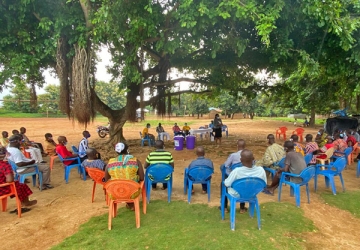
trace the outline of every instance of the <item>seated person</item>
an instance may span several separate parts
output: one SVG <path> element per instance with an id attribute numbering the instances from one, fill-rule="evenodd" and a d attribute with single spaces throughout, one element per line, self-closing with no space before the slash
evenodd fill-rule
<path id="1" fill-rule="evenodd" d="M 8 136 L 8 132 L 6 131 L 2 131 L 2 138 L 0 138 L 0 146 L 1 146 L 6 148 L 7 147 L 9 143 Z"/>
<path id="2" fill-rule="evenodd" d="M 189 170 L 197 166 L 207 166 L 213 169 L 214 169 L 213 163 L 211 160 L 204 157 L 205 155 L 205 149 L 201 146 L 200 146 L 196 148 L 196 154 L 198 157 L 197 159 L 192 161 L 188 167 L 188 171 Z M 206 184 L 202 184 L 202 194 L 206 194 L 207 192 L 207 184 L 205 183 Z M 192 186 L 192 193 L 194 194 L 195 192 Z M 190 179 L 193 177 L 189 176 Z M 211 180 L 211 177 L 210 178 Z"/>
<path id="3" fill-rule="evenodd" d="M 351 130 L 346 130 L 347 139 L 346 142 L 348 146 L 349 147 L 353 147 L 356 143 L 357 145 L 357 141 L 356 139 L 352 134 Z"/>
<path id="4" fill-rule="evenodd" d="M 41 152 L 39 148 L 33 147 L 31 143 L 27 142 L 23 139 L 24 134 L 19 134 L 21 133 L 17 130 L 13 130 L 12 132 L 14 136 L 15 135 L 18 136 L 20 140 L 20 148 L 21 150 L 29 153 L 31 159 L 35 160 L 36 163 L 46 163 L 43 159 Z"/>
<path id="5" fill-rule="evenodd" d="M 214 121 L 212 119 L 211 122 L 208 126 L 210 128 L 214 128 Z"/>
<path id="6" fill-rule="evenodd" d="M 351 133 L 355 138 L 358 143 L 360 141 L 360 137 L 359 133 L 355 130 L 351 130 Z"/>
<path id="7" fill-rule="evenodd" d="M 88 148 L 88 138 L 90 138 L 90 133 L 87 131 L 83 131 L 82 136 L 83 134 L 83 139 L 80 141 L 78 149 L 78 154 L 80 158 L 80 161 L 83 162 L 87 157 L 86 151 Z"/>
<path id="8" fill-rule="evenodd" d="M 188 123 L 185 123 L 182 130 L 185 135 L 189 135 L 191 133 L 189 132 L 191 128 L 186 124 Z"/>
<path id="9" fill-rule="evenodd" d="M 40 149 L 41 153 L 44 154 L 46 153 L 44 152 L 42 144 L 37 142 L 31 141 L 29 139 L 25 134 L 26 133 L 26 129 L 25 127 L 21 127 L 20 130 L 20 134 L 21 134 L 23 138 L 25 143 L 26 143 L 30 146 L 35 147 L 39 149 Z"/>
<path id="10" fill-rule="evenodd" d="M 299 142 L 298 141 L 298 135 L 292 135 L 290 139 L 290 141 L 293 141 L 294 145 L 295 151 L 301 153 L 304 157 L 305 155 L 305 149 L 304 145 Z"/>
<path id="11" fill-rule="evenodd" d="M 333 137 L 328 135 L 326 139 L 326 141 L 327 141 L 325 145 L 317 151 L 314 151 L 317 153 L 316 158 L 322 159 L 326 159 L 327 157 L 327 155 L 325 153 L 327 150 L 333 147 L 334 147 L 333 141 Z"/>
<path id="12" fill-rule="evenodd" d="M 2 184 L 14 182 L 14 174 L 11 165 L 6 161 L 4 161 L 7 151 L 5 147 L 0 147 L 0 184 Z M 20 181 L 15 181 L 15 186 L 19 200 L 20 200 L 22 205 L 25 206 L 32 206 L 36 204 L 37 204 L 37 200 L 33 200 L 31 201 L 29 200 L 29 196 L 33 193 L 29 187 L 25 184 L 18 182 Z M 10 193 L 10 186 L 6 186 L 4 187 L 0 187 L 0 196 L 5 195 Z M 22 208 L 22 212 L 29 211 L 27 210 L 23 210 Z M 11 196 L 12 199 L 15 196 Z"/>
<path id="13" fill-rule="evenodd" d="M 174 133 L 175 137 L 176 135 L 180 135 L 184 137 L 185 137 L 185 135 L 181 130 L 179 126 L 178 127 L 177 123 L 175 123 L 172 129 Z"/>
<path id="14" fill-rule="evenodd" d="M 155 136 L 154 135 L 149 133 L 149 128 L 151 127 L 149 123 L 148 122 L 146 126 L 143 130 L 142 134 L 143 138 L 147 138 L 145 139 L 149 138 L 149 140 L 150 138 L 152 145 L 155 140 Z"/>
<path id="15" fill-rule="evenodd" d="M 318 144 L 319 148 L 322 148 L 326 143 L 326 139 L 328 135 L 327 134 L 324 130 L 325 129 L 320 129 L 317 134 L 315 138 L 315 142 Z"/>
<path id="16" fill-rule="evenodd" d="M 56 146 L 56 152 L 64 159 L 63 164 L 67 166 L 77 162 L 76 160 L 65 160 L 68 158 L 74 158 L 78 157 L 78 155 L 71 152 L 66 148 L 67 142 L 67 138 L 64 136 L 59 136 L 58 139 L 58 143 Z"/>
<path id="17" fill-rule="evenodd" d="M 168 139 L 166 140 L 170 140 L 170 136 L 169 133 L 165 132 L 164 128 L 162 126 L 160 122 L 158 126 L 156 129 L 156 131 L 159 135 L 159 139 L 163 141 L 164 141 L 163 138 L 164 140 L 164 136 Z"/>
<path id="18" fill-rule="evenodd" d="M 306 154 L 312 153 L 313 155 L 313 157 L 309 163 L 309 165 L 315 165 L 316 163 L 316 154 L 319 150 L 317 143 L 312 141 L 313 137 L 311 134 L 307 134 L 305 137 L 306 140 L 305 151 Z"/>
<path id="19" fill-rule="evenodd" d="M 19 150 L 20 146 L 21 135 L 14 135 L 9 138 L 9 145 L 7 149 L 8 153 L 8 160 L 13 161 L 17 166 L 17 173 L 22 174 L 30 173 L 35 171 L 35 168 L 29 166 L 35 164 L 35 160 L 31 160 L 25 157 L 23 153 Z M 50 170 L 49 166 L 41 163 L 37 164 L 39 172 L 41 172 L 42 176 L 42 190 L 50 189 L 54 187 L 50 185 Z"/>
<path id="20" fill-rule="evenodd" d="M 45 136 L 45 144 L 44 142 L 45 148 L 45 152 L 46 152 L 48 156 L 53 156 L 57 155 L 56 151 L 56 147 L 57 145 L 53 139 L 53 137 L 51 133 L 46 133 Z"/>
<path id="21" fill-rule="evenodd" d="M 105 169 L 105 181 L 112 180 L 122 179 L 131 180 L 137 182 L 144 181 L 144 171 L 141 162 L 135 157 L 129 154 L 128 147 L 126 144 L 120 142 L 115 145 L 115 150 L 118 155 L 117 157 L 109 159 L 108 164 Z M 126 207 L 134 211 L 134 203 L 126 203 Z M 140 195 L 140 193 L 136 195 Z"/>
<path id="22" fill-rule="evenodd" d="M 267 187 L 264 191 L 265 194 L 274 195 L 274 193 L 275 189 L 279 186 L 279 183 L 282 172 L 289 172 L 297 175 L 301 173 L 303 169 L 307 168 L 304 158 L 300 153 L 296 152 L 295 153 L 294 144 L 292 141 L 286 141 L 284 144 L 284 148 L 286 152 L 285 165 L 286 166 L 282 169 L 278 169 L 272 181 L 271 185 Z M 299 177 L 290 177 L 291 182 L 299 183 L 303 180 Z"/>
<path id="23" fill-rule="evenodd" d="M 268 146 L 262 159 L 256 162 L 256 166 L 271 167 L 277 169 L 278 167 L 279 166 L 274 166 L 274 164 L 280 161 L 285 155 L 284 148 L 275 142 L 275 138 L 273 134 L 269 134 L 267 137 L 268 142 L 269 146 Z"/>
<path id="24" fill-rule="evenodd" d="M 241 161 L 243 165 L 243 167 L 235 168 L 224 182 L 225 186 L 228 187 L 228 193 L 233 196 L 237 198 L 240 198 L 238 193 L 234 190 L 231 187 L 232 183 L 237 180 L 249 177 L 256 177 L 260 178 L 266 182 L 267 184 L 267 180 L 265 170 L 260 166 L 258 166 L 254 165 L 254 157 L 252 151 L 245 149 L 241 151 Z M 247 210 L 246 206 L 245 208 L 245 203 L 240 203 L 240 213 L 245 213 Z"/>
<path id="25" fill-rule="evenodd" d="M 308 120 L 307 119 L 306 117 L 303 125 L 305 126 L 303 127 L 308 127 L 310 124 Z"/>
<path id="26" fill-rule="evenodd" d="M 106 164 L 103 160 L 97 158 L 97 154 L 98 154 L 97 150 L 94 148 L 88 148 L 86 151 L 87 159 L 86 159 L 81 163 L 84 168 L 86 167 L 91 168 L 95 168 L 99 169 L 103 171 L 105 170 Z"/>
<path id="27" fill-rule="evenodd" d="M 344 139 L 343 140 L 344 135 L 342 134 L 337 133 L 334 135 L 334 139 L 335 139 L 333 143 L 335 149 L 334 156 L 344 156 L 344 152 L 348 145 Z"/>
<path id="28" fill-rule="evenodd" d="M 151 165 L 154 164 L 159 163 L 163 163 L 171 165 L 174 169 L 174 161 L 171 152 L 165 151 L 164 149 L 164 145 L 163 141 L 159 140 L 158 139 L 155 143 L 155 151 L 149 153 L 149 154 L 146 159 L 144 166 L 145 169 Z M 152 183 L 152 190 L 156 190 L 157 186 L 155 182 L 153 185 Z M 163 183 L 163 185 L 162 190 L 168 189 L 167 188 L 167 183 Z"/>

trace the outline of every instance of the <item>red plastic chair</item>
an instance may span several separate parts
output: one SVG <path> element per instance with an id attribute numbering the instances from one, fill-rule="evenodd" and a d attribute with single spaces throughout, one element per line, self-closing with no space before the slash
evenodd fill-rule
<path id="1" fill-rule="evenodd" d="M 107 200 L 106 191 L 104 187 L 106 183 L 102 181 L 105 176 L 105 172 L 100 170 L 100 169 L 85 167 L 85 168 L 91 179 L 93 179 L 94 182 L 92 192 L 92 203 L 94 202 L 94 198 L 96 186 L 96 184 L 102 185 L 103 187 L 104 192 L 105 196 L 105 200 Z"/>
<path id="2" fill-rule="evenodd" d="M 112 218 L 116 217 L 117 213 L 117 203 L 124 203 L 122 202 L 134 203 L 135 211 L 136 224 L 136 228 L 140 228 L 140 207 L 139 202 L 141 193 L 142 193 L 143 207 L 143 213 L 146 214 L 146 194 L 143 182 L 138 183 L 134 181 L 130 180 L 110 180 L 105 184 L 105 188 L 109 199 L 109 208 L 108 225 L 108 229 L 111 230 Z M 138 191 L 140 193 L 136 196 L 136 194 Z M 131 197 L 135 195 L 136 197 Z"/>
<path id="3" fill-rule="evenodd" d="M 297 134 L 300 140 L 300 142 L 303 142 L 303 134 L 305 130 L 302 128 L 298 128 L 296 129 L 292 132 L 293 136 L 295 134 L 296 136 Z"/>
<path id="4" fill-rule="evenodd" d="M 50 156 L 50 169 L 52 170 L 53 169 L 54 161 L 56 158 L 59 158 L 58 155 L 53 155 L 55 156 Z"/>
<path id="5" fill-rule="evenodd" d="M 279 127 L 276 131 L 276 138 L 278 137 L 280 140 L 280 136 L 283 135 L 283 139 L 286 140 L 286 131 L 289 129 L 286 127 Z"/>
<path id="6" fill-rule="evenodd" d="M 17 208 L 18 212 L 18 217 L 21 218 L 21 202 L 18 197 L 16 189 L 15 182 L 10 182 L 12 183 L 8 183 L 0 184 L 0 189 L 1 187 L 10 186 L 10 193 L 0 196 L 0 200 L 2 201 L 2 212 L 5 212 L 7 208 L 7 198 L 13 195 L 16 197 Z"/>

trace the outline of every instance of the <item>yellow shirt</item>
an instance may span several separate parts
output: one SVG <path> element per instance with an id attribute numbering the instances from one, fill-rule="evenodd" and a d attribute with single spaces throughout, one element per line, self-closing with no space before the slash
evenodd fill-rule
<path id="1" fill-rule="evenodd" d="M 56 155 L 56 146 L 53 145 L 53 143 L 51 143 L 45 140 L 44 145 L 44 150 L 49 156 L 53 156 Z"/>
<path id="2" fill-rule="evenodd" d="M 8 147 L 6 146 L 10 143 L 9 142 L 8 138 L 0 138 L 0 142 L 1 146 L 6 147 Z"/>
<path id="3" fill-rule="evenodd" d="M 188 126 L 183 126 L 183 129 L 181 130 L 186 131 L 187 130 L 188 132 L 191 128 Z"/>
<path id="4" fill-rule="evenodd" d="M 148 129 L 146 126 L 143 130 L 142 135 L 144 139 L 148 134 Z"/>

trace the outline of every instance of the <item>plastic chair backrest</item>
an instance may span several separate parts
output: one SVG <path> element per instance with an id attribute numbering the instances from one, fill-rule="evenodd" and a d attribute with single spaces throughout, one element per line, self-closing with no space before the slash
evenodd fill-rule
<path id="1" fill-rule="evenodd" d="M 325 152 L 325 153 L 327 157 L 328 158 L 329 158 L 334 154 L 335 148 L 333 147 L 329 149 Z"/>
<path id="2" fill-rule="evenodd" d="M 139 192 L 140 187 L 139 183 L 136 182 L 131 180 L 111 180 L 106 183 L 104 187 L 110 199 L 115 200 L 122 200 L 131 199 L 132 196 L 138 192 Z"/>
<path id="3" fill-rule="evenodd" d="M 274 164 L 275 166 L 279 166 L 280 168 L 284 168 L 285 166 L 285 157 L 283 157 L 279 162 Z"/>
<path id="4" fill-rule="evenodd" d="M 222 131 L 226 131 L 228 129 L 227 125 L 222 125 Z"/>
<path id="5" fill-rule="evenodd" d="M 286 127 L 279 127 L 279 129 L 281 132 L 285 132 L 289 129 Z"/>
<path id="6" fill-rule="evenodd" d="M 337 158 L 333 164 L 332 168 L 333 167 L 336 168 L 336 171 L 338 174 L 342 172 L 345 168 L 347 163 L 346 162 L 346 158 L 344 157 L 341 157 Z"/>
<path id="7" fill-rule="evenodd" d="M 71 147 L 73 152 L 77 154 L 78 152 L 79 154 L 79 152 L 76 146 L 72 145 Z"/>
<path id="8" fill-rule="evenodd" d="M 313 154 L 311 153 L 309 153 L 305 155 L 304 158 L 306 165 L 308 165 L 312 159 L 313 158 Z"/>
<path id="9" fill-rule="evenodd" d="M 299 185 L 304 184 L 305 184 L 311 180 L 315 174 L 315 172 L 316 168 L 313 166 L 308 166 L 310 167 L 306 167 L 300 174 L 301 179 L 302 177 L 302 181 L 303 182 L 299 183 Z"/>
<path id="10" fill-rule="evenodd" d="M 92 179 L 96 182 L 98 183 L 102 183 L 102 180 L 105 176 L 105 172 L 99 169 L 95 168 L 93 168 L 85 167 L 91 179 Z"/>
<path id="11" fill-rule="evenodd" d="M 263 190 L 266 186 L 266 183 L 262 179 L 255 177 L 247 177 L 249 178 L 244 178 L 234 181 L 231 186 L 240 196 L 241 199 L 251 199 L 255 198 L 257 194 Z"/>
<path id="12" fill-rule="evenodd" d="M 243 166 L 241 162 L 238 163 L 230 165 L 230 167 L 231 171 L 235 169 L 235 168 L 242 167 Z"/>
<path id="13" fill-rule="evenodd" d="M 302 134 L 305 130 L 302 128 L 296 128 L 295 130 L 297 134 Z"/>
<path id="14" fill-rule="evenodd" d="M 347 147 L 344 152 L 345 156 L 348 157 L 346 156 L 350 155 L 351 151 L 352 153 L 353 147 Z"/>
<path id="15" fill-rule="evenodd" d="M 14 162 L 10 160 L 8 160 L 8 162 L 11 166 L 13 171 L 16 173 L 18 172 L 16 172 L 18 167 L 15 162 Z"/>
<path id="16" fill-rule="evenodd" d="M 58 156 L 60 161 L 63 163 L 64 159 L 58 152 L 56 152 Z"/>
<path id="17" fill-rule="evenodd" d="M 146 170 L 146 176 L 150 174 L 154 179 L 154 181 L 159 180 L 164 180 L 169 174 L 173 173 L 174 170 L 172 166 L 168 164 L 162 163 L 156 163 L 158 164 L 153 164 L 149 166 Z"/>
<path id="18" fill-rule="evenodd" d="M 207 166 L 197 166 L 192 168 L 191 168 L 188 173 L 188 175 L 192 177 L 195 181 L 205 181 L 214 173 L 214 169 L 211 168 Z"/>

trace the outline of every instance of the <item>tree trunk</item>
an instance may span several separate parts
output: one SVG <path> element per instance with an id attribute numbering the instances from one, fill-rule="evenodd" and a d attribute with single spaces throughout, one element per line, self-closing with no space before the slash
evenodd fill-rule
<path id="1" fill-rule="evenodd" d="M 200 118 L 200 114 L 198 112 L 197 117 L 198 120 Z"/>
<path id="2" fill-rule="evenodd" d="M 249 115 L 250 115 L 250 119 L 253 119 L 255 115 L 255 113 L 254 112 L 250 112 Z"/>
<path id="3" fill-rule="evenodd" d="M 312 107 L 311 110 L 310 125 L 310 127 L 315 127 L 315 111 L 316 113 L 315 107 Z"/>
<path id="4" fill-rule="evenodd" d="M 232 120 L 234 117 L 235 113 L 232 113 L 231 118 Z"/>
<path id="5" fill-rule="evenodd" d="M 360 95 L 356 95 L 356 110 L 358 114 L 360 111 Z"/>

